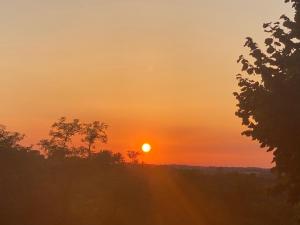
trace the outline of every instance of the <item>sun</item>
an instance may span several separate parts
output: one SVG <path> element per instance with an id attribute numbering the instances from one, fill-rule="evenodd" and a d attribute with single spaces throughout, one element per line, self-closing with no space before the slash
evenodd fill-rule
<path id="1" fill-rule="evenodd" d="M 147 143 L 144 143 L 141 148 L 143 149 L 141 150 L 145 153 L 147 153 L 151 151 L 151 145 Z"/>

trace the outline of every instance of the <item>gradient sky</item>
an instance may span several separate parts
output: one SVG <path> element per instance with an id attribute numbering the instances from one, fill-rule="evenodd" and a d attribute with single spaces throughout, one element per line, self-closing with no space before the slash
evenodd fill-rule
<path id="1" fill-rule="evenodd" d="M 282 13 L 291 14 L 291 9 L 281 0 L 237 0 L 221 1 L 187 0 L 12 0 L 0 2 L 0 99 L 1 103 L 0 123 L 7 125 L 8 129 L 27 133 L 26 143 L 35 143 L 40 139 L 47 136 L 50 125 L 59 117 L 78 118 L 85 121 L 100 120 L 109 124 L 109 142 L 104 148 L 123 152 L 134 149 L 139 150 L 143 141 L 153 144 L 153 151 L 143 158 L 147 163 L 175 163 L 201 165 L 245 166 L 256 166 L 269 167 L 272 157 L 245 137 L 240 136 L 242 129 L 240 120 L 234 116 L 236 102 L 232 94 L 236 89 L 235 74 L 240 71 L 235 59 L 243 52 L 244 37 L 251 36 L 262 42 L 264 35 L 262 28 L 263 22 L 276 21 Z"/>

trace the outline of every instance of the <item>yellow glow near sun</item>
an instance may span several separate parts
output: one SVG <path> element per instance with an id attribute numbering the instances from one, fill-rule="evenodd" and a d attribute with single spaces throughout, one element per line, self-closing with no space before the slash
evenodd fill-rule
<path id="1" fill-rule="evenodd" d="M 147 143 L 144 143 L 142 146 L 142 151 L 146 153 L 150 152 L 151 150 L 151 145 Z"/>

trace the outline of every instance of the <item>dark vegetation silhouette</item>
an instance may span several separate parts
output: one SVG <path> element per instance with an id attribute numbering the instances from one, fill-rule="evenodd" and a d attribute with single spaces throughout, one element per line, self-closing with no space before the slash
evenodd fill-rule
<path id="1" fill-rule="evenodd" d="M 286 3 L 291 3 L 296 12 L 293 20 L 282 14 L 280 22 L 263 24 L 263 28 L 269 37 L 265 39 L 266 51 L 262 50 L 249 36 L 245 44 L 250 51 L 251 60 L 246 59 L 244 56 L 240 56 L 238 62 L 242 64 L 243 75 L 237 75 L 238 83 L 240 88 L 239 92 L 234 93 L 238 101 L 238 108 L 236 115 L 242 119 L 243 123 L 248 129 L 242 133 L 259 142 L 263 148 L 267 148 L 268 152 L 273 152 L 275 165 L 273 170 L 279 176 L 279 183 L 277 186 L 277 191 L 289 193 L 289 200 L 295 203 L 300 201 L 300 0 L 285 0 Z"/>
<path id="2" fill-rule="evenodd" d="M 284 196 L 280 195 L 275 196 L 268 194 L 267 188 L 274 183 L 274 178 L 269 174 L 251 174 L 235 172 L 225 172 L 221 170 L 211 173 L 190 167 L 181 167 L 140 165 L 138 158 L 140 154 L 135 151 L 128 151 L 129 159 L 128 163 L 120 153 L 114 153 L 108 150 L 97 150 L 96 142 L 102 143 L 107 141 L 106 129 L 107 125 L 97 122 L 86 125 L 77 120 L 68 121 L 61 117 L 51 128 L 49 139 L 45 139 L 39 142 L 40 150 L 35 150 L 34 146 L 26 147 L 22 146 L 21 142 L 25 136 L 19 133 L 7 131 L 4 126 L 0 127 L 0 224 L 7 225 L 112 225 L 219 225 L 256 225 L 260 224 L 269 225 L 296 224 L 299 209 L 286 203 Z"/>
<path id="3" fill-rule="evenodd" d="M 50 139 L 42 139 L 38 144 L 44 151 L 47 157 L 52 158 L 78 157 L 89 158 L 93 157 L 93 150 L 97 142 L 103 143 L 107 143 L 107 136 L 106 131 L 108 127 L 106 123 L 100 123 L 99 121 L 95 121 L 91 123 L 81 123 L 78 119 L 68 122 L 64 116 L 52 125 L 49 133 Z M 72 141 L 76 135 L 80 135 L 81 141 L 85 146 L 82 145 L 78 147 L 72 146 Z"/>
<path id="4" fill-rule="evenodd" d="M 138 164 L 139 162 L 139 157 L 141 154 L 140 152 L 131 150 L 132 151 L 128 151 L 127 154 L 128 158 L 129 158 L 131 163 L 134 164 Z"/>

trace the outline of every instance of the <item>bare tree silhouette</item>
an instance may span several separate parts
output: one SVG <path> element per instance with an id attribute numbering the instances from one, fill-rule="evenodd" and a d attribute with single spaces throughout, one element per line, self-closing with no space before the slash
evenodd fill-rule
<path id="1" fill-rule="evenodd" d="M 133 150 L 129 151 L 128 150 L 127 155 L 130 160 L 132 164 L 138 164 L 139 162 L 139 157 L 141 154 L 141 153 L 137 151 L 131 151 Z"/>

